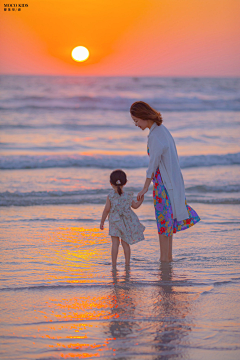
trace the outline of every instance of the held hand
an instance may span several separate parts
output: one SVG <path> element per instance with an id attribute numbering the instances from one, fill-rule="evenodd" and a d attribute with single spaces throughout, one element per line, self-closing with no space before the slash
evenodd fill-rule
<path id="1" fill-rule="evenodd" d="M 138 193 L 137 198 L 137 200 L 140 201 L 144 195 L 144 194 L 149 190 L 144 188 Z"/>

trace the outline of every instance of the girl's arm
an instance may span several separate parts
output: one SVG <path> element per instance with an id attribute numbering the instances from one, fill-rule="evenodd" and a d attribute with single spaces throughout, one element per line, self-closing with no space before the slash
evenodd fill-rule
<path id="1" fill-rule="evenodd" d="M 139 208 L 141 205 L 144 199 L 144 196 L 142 196 L 142 198 L 138 201 L 137 202 L 133 200 L 132 201 L 131 207 L 135 209 Z"/>
<path id="2" fill-rule="evenodd" d="M 101 220 L 100 225 L 100 229 L 103 230 L 104 228 L 104 223 L 110 211 L 111 204 L 108 195 L 107 198 L 104 210 L 103 211 Z"/>
<path id="3" fill-rule="evenodd" d="M 146 179 L 143 189 L 139 192 L 137 196 L 137 200 L 139 201 L 143 198 L 144 200 L 144 195 L 148 190 L 150 184 L 154 176 L 154 174 L 153 172 L 151 178 L 146 178 Z M 140 203 L 139 207 L 141 205 Z"/>

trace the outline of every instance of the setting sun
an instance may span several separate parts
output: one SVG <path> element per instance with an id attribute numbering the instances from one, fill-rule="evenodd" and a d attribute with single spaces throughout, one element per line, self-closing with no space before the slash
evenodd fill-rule
<path id="1" fill-rule="evenodd" d="M 73 59 L 74 60 L 78 62 L 82 62 L 87 60 L 89 56 L 89 51 L 86 47 L 82 46 L 76 46 L 72 51 L 71 55 Z"/>

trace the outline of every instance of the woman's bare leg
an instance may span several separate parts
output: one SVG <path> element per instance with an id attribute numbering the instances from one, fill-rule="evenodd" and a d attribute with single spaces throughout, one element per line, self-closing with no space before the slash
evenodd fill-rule
<path id="1" fill-rule="evenodd" d="M 130 264 L 130 260 L 131 252 L 130 245 L 124 241 L 122 239 L 121 242 L 124 252 L 125 260 L 125 265 L 129 266 Z"/>
<path id="2" fill-rule="evenodd" d="M 172 261 L 172 246 L 173 236 L 171 236 L 167 237 L 169 238 L 169 244 L 168 257 L 168 261 Z"/>
<path id="3" fill-rule="evenodd" d="M 119 247 L 120 240 L 119 242 L 119 237 L 113 236 L 111 236 L 112 242 L 112 247 L 111 251 L 112 263 L 113 266 L 116 266 L 117 259 Z"/>
<path id="4" fill-rule="evenodd" d="M 161 235 L 159 234 L 160 252 L 160 260 L 163 261 L 167 262 L 172 261 L 172 240 L 173 236 L 168 236 L 161 234 Z"/>

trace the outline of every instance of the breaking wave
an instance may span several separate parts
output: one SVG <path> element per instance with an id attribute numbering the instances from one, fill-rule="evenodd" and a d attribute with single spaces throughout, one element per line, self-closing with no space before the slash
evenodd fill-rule
<path id="1" fill-rule="evenodd" d="M 52 168 L 86 167 L 106 169 L 122 168 L 131 169 L 146 167 L 148 166 L 148 157 L 144 156 L 126 155 L 128 156 L 105 155 L 35 155 L 33 156 L 27 155 L 0 156 L 0 169 L 4 170 L 25 169 Z M 227 165 L 240 165 L 240 153 L 231 153 L 233 154 L 217 155 L 182 156 L 178 159 L 180 160 L 180 165 L 182 169 L 187 168 L 212 166 Z"/>

